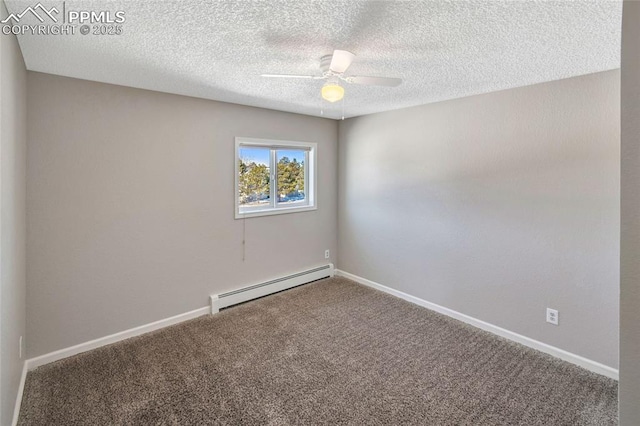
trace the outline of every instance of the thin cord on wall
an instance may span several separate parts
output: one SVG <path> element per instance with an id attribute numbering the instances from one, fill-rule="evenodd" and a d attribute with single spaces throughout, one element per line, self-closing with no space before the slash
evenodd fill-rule
<path id="1" fill-rule="evenodd" d="M 243 222 L 243 228 L 242 247 L 242 259 L 243 263 L 245 261 L 246 253 L 246 217 L 247 216 L 243 215 L 242 224 Z"/>

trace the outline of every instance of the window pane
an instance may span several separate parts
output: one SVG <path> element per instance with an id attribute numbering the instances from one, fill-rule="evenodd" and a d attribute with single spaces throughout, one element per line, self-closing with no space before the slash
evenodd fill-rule
<path id="1" fill-rule="evenodd" d="M 246 147 L 239 148 L 238 181 L 238 198 L 240 207 L 258 207 L 262 206 L 266 207 L 270 205 L 270 149 L 266 148 Z"/>
<path id="2" fill-rule="evenodd" d="M 307 151 L 303 150 L 289 149 L 279 149 L 276 151 L 277 171 L 277 195 L 278 203 L 302 203 L 306 202 L 307 198 L 305 183 L 305 172 Z"/>

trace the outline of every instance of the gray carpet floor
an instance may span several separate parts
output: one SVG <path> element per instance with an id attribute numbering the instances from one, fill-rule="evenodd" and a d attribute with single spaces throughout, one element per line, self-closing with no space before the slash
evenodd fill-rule
<path id="1" fill-rule="evenodd" d="M 206 316 L 43 366 L 28 373 L 19 421 L 19 425 L 306 425 L 329 424 L 375 425 L 415 424 L 429 425 L 617 425 L 617 382 L 382 293 L 341 278 L 330 278 L 234 307 L 213 316 Z"/>

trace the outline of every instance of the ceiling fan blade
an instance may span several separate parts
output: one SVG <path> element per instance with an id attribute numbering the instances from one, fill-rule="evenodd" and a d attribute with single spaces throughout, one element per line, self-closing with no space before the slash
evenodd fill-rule
<path id="1" fill-rule="evenodd" d="M 352 62 L 355 57 L 353 53 L 347 51 L 341 50 L 334 50 L 329 68 L 332 71 L 336 73 L 341 73 L 345 72 Z"/>
<path id="2" fill-rule="evenodd" d="M 402 79 L 398 78 L 379 77 L 361 76 L 353 76 L 346 79 L 349 83 L 364 85 L 372 85 L 393 87 L 398 86 L 402 81 Z"/>
<path id="3" fill-rule="evenodd" d="M 325 77 L 321 76 L 297 75 L 281 74 L 262 74 L 261 77 L 276 78 L 287 78 L 308 79 L 322 79 Z"/>

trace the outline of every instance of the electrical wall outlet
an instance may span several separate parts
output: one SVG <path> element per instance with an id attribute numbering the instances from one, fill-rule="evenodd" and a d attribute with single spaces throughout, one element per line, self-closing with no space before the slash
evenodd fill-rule
<path id="1" fill-rule="evenodd" d="M 330 250 L 328 249 L 326 250 L 325 251 L 325 259 L 329 259 L 330 257 Z"/>
<path id="2" fill-rule="evenodd" d="M 546 321 L 554 325 L 559 325 L 559 315 L 558 310 L 547 308 L 546 313 Z"/>

